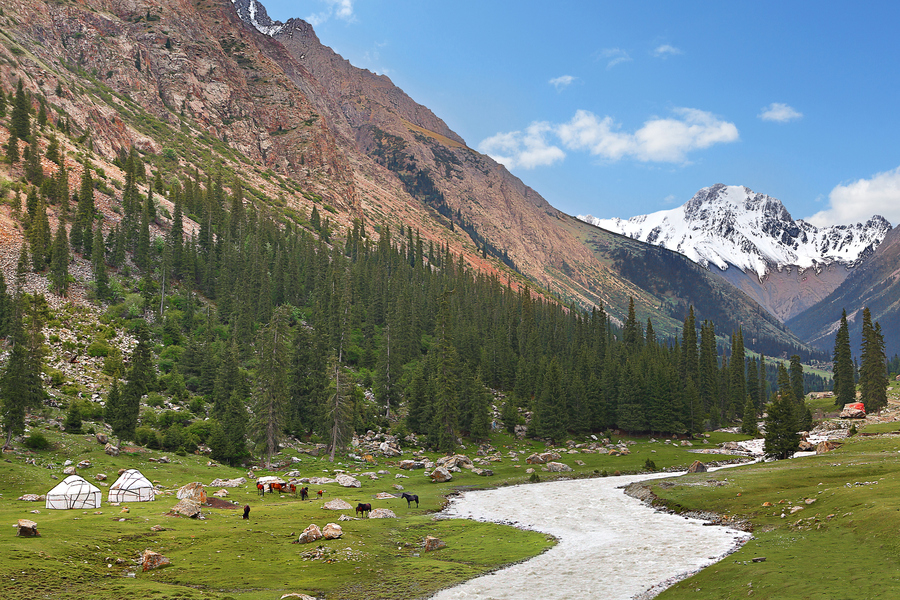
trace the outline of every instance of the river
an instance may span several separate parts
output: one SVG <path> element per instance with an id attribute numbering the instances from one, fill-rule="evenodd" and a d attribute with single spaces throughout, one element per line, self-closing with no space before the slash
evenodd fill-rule
<path id="1" fill-rule="evenodd" d="M 572 480 L 520 485 L 466 493 L 453 499 L 442 516 L 506 523 L 550 534 L 558 538 L 558 544 L 542 555 L 440 592 L 433 600 L 492 600 L 534 598 L 542 600 L 611 599 L 651 598 L 649 590 L 660 591 L 681 577 L 720 560 L 749 538 L 747 533 L 718 526 L 704 526 L 702 521 L 659 512 L 624 494 L 620 487 L 633 482 L 676 475 L 675 473 Z"/>

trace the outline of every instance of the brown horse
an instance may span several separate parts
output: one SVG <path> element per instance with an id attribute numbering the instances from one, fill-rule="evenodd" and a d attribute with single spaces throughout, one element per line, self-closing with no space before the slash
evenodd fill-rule
<path id="1" fill-rule="evenodd" d="M 355 510 L 357 515 L 361 514 L 367 517 L 369 512 L 371 511 L 371 503 L 359 503 Z"/>
<path id="2" fill-rule="evenodd" d="M 264 496 L 265 492 L 265 485 L 262 483 L 257 483 L 258 494 Z"/>
<path id="3" fill-rule="evenodd" d="M 284 487 L 282 483 L 276 482 L 271 482 L 269 485 L 269 489 L 270 493 L 274 493 L 276 490 L 280 493 L 284 491 Z"/>

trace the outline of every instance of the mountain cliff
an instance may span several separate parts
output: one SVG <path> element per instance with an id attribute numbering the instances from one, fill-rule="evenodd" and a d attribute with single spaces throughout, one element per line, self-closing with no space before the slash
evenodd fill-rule
<path id="1" fill-rule="evenodd" d="M 865 223 L 818 228 L 802 220 L 794 220 L 779 199 L 754 192 L 746 187 L 717 184 L 700 190 L 689 202 L 678 208 L 630 218 L 599 219 L 589 215 L 578 217 L 592 224 L 629 237 L 679 252 L 701 265 L 716 271 L 783 320 L 800 313 L 835 289 L 853 268 L 870 257 L 892 226 L 881 216 L 874 216 Z"/>
<path id="2" fill-rule="evenodd" d="M 721 333 L 741 327 L 761 332 L 757 342 L 787 349 L 802 343 L 759 311 L 759 306 L 744 294 L 713 283 L 710 274 L 684 261 L 671 259 L 671 273 L 642 273 L 640 257 L 654 249 L 602 231 L 563 214 L 491 158 L 474 151 L 431 110 L 415 102 L 387 78 L 355 67 L 319 41 L 311 26 L 300 19 L 275 23 L 256 0 L 164 0 L 153 2 L 126 0 L 86 0 L 82 3 L 26 2 L 3 9 L 0 78 L 4 90 L 13 89 L 20 77 L 35 106 L 45 104 L 53 122 L 65 123 L 81 146 L 69 149 L 74 155 L 90 157 L 122 183 L 111 162 L 134 145 L 150 170 L 194 179 L 212 177 L 220 167 L 240 173 L 247 186 L 247 202 L 302 219 L 315 208 L 326 217 L 336 236 L 347 235 L 355 220 L 368 223 L 375 237 L 382 225 L 415 231 L 426 245 L 444 246 L 479 271 L 496 274 L 516 288 L 535 284 L 546 293 L 585 308 L 602 302 L 614 320 L 622 321 L 633 296 L 640 319 L 653 318 L 660 336 L 678 333 L 688 305 L 710 307 L 697 318 L 716 318 Z M 107 188 L 107 217 L 115 223 L 119 192 Z M 734 295 L 727 311 L 709 299 Z M 73 160 L 73 178 L 80 166 Z"/>

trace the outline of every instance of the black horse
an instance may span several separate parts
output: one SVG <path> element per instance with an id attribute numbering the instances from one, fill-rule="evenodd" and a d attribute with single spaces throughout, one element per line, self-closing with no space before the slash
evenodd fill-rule
<path id="1" fill-rule="evenodd" d="M 301 500 L 307 500 L 309 496 L 308 491 L 308 486 L 307 486 L 300 488 Z"/>
<path id="2" fill-rule="evenodd" d="M 411 502 L 415 502 L 418 508 L 419 502 L 418 495 L 410 494 L 405 492 L 401 495 L 401 499 L 406 499 L 408 503 L 408 508 L 411 506 Z"/>
<path id="3" fill-rule="evenodd" d="M 249 519 L 250 506 L 249 505 L 245 505 L 243 511 L 243 519 L 245 520 Z"/>
<path id="4" fill-rule="evenodd" d="M 356 514 L 361 514 L 366 517 L 371 510 L 371 503 L 359 503 L 356 509 Z"/>

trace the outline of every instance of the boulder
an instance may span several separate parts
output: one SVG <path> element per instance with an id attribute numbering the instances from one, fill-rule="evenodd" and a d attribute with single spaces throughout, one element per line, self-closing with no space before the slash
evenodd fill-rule
<path id="1" fill-rule="evenodd" d="M 107 479 L 107 475 L 104 473 L 97 473 L 95 476 L 95 480 L 100 481 L 104 481 Z"/>
<path id="2" fill-rule="evenodd" d="M 361 487 L 360 481 L 353 477 L 349 475 L 341 473 L 336 476 L 336 480 L 338 484 L 344 487 L 352 487 L 357 488 Z"/>
<path id="3" fill-rule="evenodd" d="M 474 466 L 471 460 L 467 456 L 458 454 L 453 456 L 439 458 L 436 462 L 436 466 L 442 466 L 448 469 L 459 468 L 463 468 L 472 469 Z"/>
<path id="4" fill-rule="evenodd" d="M 314 524 L 311 524 L 299 535 L 298 542 L 302 544 L 313 542 L 323 538 L 322 532 L 318 526 Z"/>
<path id="5" fill-rule="evenodd" d="M 475 468 L 472 471 L 472 473 L 481 476 L 492 476 L 494 475 L 493 471 L 489 469 Z"/>
<path id="6" fill-rule="evenodd" d="M 77 475 L 76 470 L 74 466 L 66 466 L 63 470 L 63 474 L 68 476 L 69 475 Z"/>
<path id="7" fill-rule="evenodd" d="M 420 469 L 425 468 L 425 464 L 421 461 L 413 460 L 406 459 L 399 462 L 399 468 L 407 470 Z"/>
<path id="8" fill-rule="evenodd" d="M 707 468 L 705 464 L 698 460 L 695 460 L 687 470 L 688 473 L 698 473 L 707 472 Z"/>
<path id="9" fill-rule="evenodd" d="M 89 468 L 93 465 L 92 464 L 90 460 L 82 460 L 77 464 L 77 468 L 85 469 Z"/>
<path id="10" fill-rule="evenodd" d="M 108 443 L 108 436 L 104 433 L 100 432 L 102 433 L 96 433 L 96 439 L 99 444 L 103 444 L 104 445 Z"/>
<path id="11" fill-rule="evenodd" d="M 439 539 L 432 536 L 426 536 L 426 537 L 423 543 L 425 553 L 428 552 L 440 549 L 446 547 L 446 543 Z"/>
<path id="12" fill-rule="evenodd" d="M 199 518 L 201 515 L 200 503 L 195 500 L 188 498 L 181 499 L 171 510 L 169 514 L 174 516 L 178 515 L 193 518 Z"/>
<path id="13" fill-rule="evenodd" d="M 398 497 L 394 495 L 389 493 L 383 492 L 379 492 L 381 493 L 376 494 L 375 498 L 378 499 L 395 499 Z"/>
<path id="14" fill-rule="evenodd" d="M 448 469 L 444 467 L 436 467 L 432 472 L 430 476 L 433 483 L 441 483 L 449 481 L 452 479 L 452 476 Z"/>
<path id="15" fill-rule="evenodd" d="M 338 483 L 336 479 L 322 477 L 311 477 L 308 482 L 309 484 L 316 485 L 326 485 Z"/>
<path id="16" fill-rule="evenodd" d="M 35 537 L 40 535 L 37 529 L 37 523 L 28 519 L 18 519 L 17 526 L 17 536 L 26 537 Z"/>
<path id="17" fill-rule="evenodd" d="M 171 560 L 163 555 L 148 549 L 143 552 L 141 560 L 142 566 L 142 570 L 146 571 L 166 566 L 171 564 Z"/>
<path id="18" fill-rule="evenodd" d="M 231 488 L 235 488 L 246 484 L 247 480 L 243 477 L 239 477 L 234 479 L 216 479 L 212 481 L 209 485 L 209 487 Z"/>
<path id="19" fill-rule="evenodd" d="M 224 488 L 217 491 L 213 494 L 215 497 L 224 498 L 228 496 L 228 491 Z"/>
<path id="20" fill-rule="evenodd" d="M 288 593 L 281 596 L 279 600 L 316 600 L 315 597 L 300 593 Z"/>
<path id="21" fill-rule="evenodd" d="M 816 454 L 822 454 L 833 450 L 838 448 L 843 444 L 829 440 L 825 440 L 816 445 Z"/>
<path id="22" fill-rule="evenodd" d="M 179 499 L 191 499 L 201 504 L 207 502 L 207 494 L 202 483 L 198 482 L 192 482 L 182 487 L 177 491 L 176 496 Z"/>
<path id="23" fill-rule="evenodd" d="M 347 502 L 341 499 L 336 499 L 326 502 L 322 507 L 327 510 L 352 510 L 353 506 Z"/>
<path id="24" fill-rule="evenodd" d="M 392 484 L 392 487 L 396 490 L 403 490 L 404 488 L 402 485 L 398 484 L 394 483 L 396 484 Z"/>
<path id="25" fill-rule="evenodd" d="M 109 455 L 114 457 L 119 455 L 120 451 L 118 447 L 113 445 L 110 443 L 106 443 L 104 447 L 104 452 Z"/>
<path id="26" fill-rule="evenodd" d="M 526 464 L 544 464 L 546 461 L 541 454 L 535 453 L 526 458 Z"/>
<path id="27" fill-rule="evenodd" d="M 297 478 L 301 477 L 301 473 L 299 471 L 293 470 L 292 471 L 286 472 L 284 476 L 287 478 Z"/>
<path id="28" fill-rule="evenodd" d="M 563 463 L 557 462 L 548 462 L 546 465 L 547 470 L 551 472 L 569 472 L 574 470 L 571 467 Z"/>
<path id="29" fill-rule="evenodd" d="M 322 532 L 324 539 L 328 540 L 333 539 L 340 539 L 343 533 L 341 526 L 334 523 L 327 523 Z"/>
<path id="30" fill-rule="evenodd" d="M 840 418 L 865 418 L 866 415 L 863 403 L 851 403 L 849 404 L 845 404 L 840 414 Z"/>
<path id="31" fill-rule="evenodd" d="M 389 509 L 382 508 L 372 509 L 369 514 L 369 518 L 397 518 L 395 513 Z"/>
<path id="32" fill-rule="evenodd" d="M 46 499 L 45 495 L 29 494 L 25 494 L 17 499 L 23 501 L 36 502 L 41 501 L 45 501 Z"/>
<path id="33" fill-rule="evenodd" d="M 816 445 L 806 440 L 801 440 L 798 446 L 798 451 L 804 452 L 815 451 Z"/>

